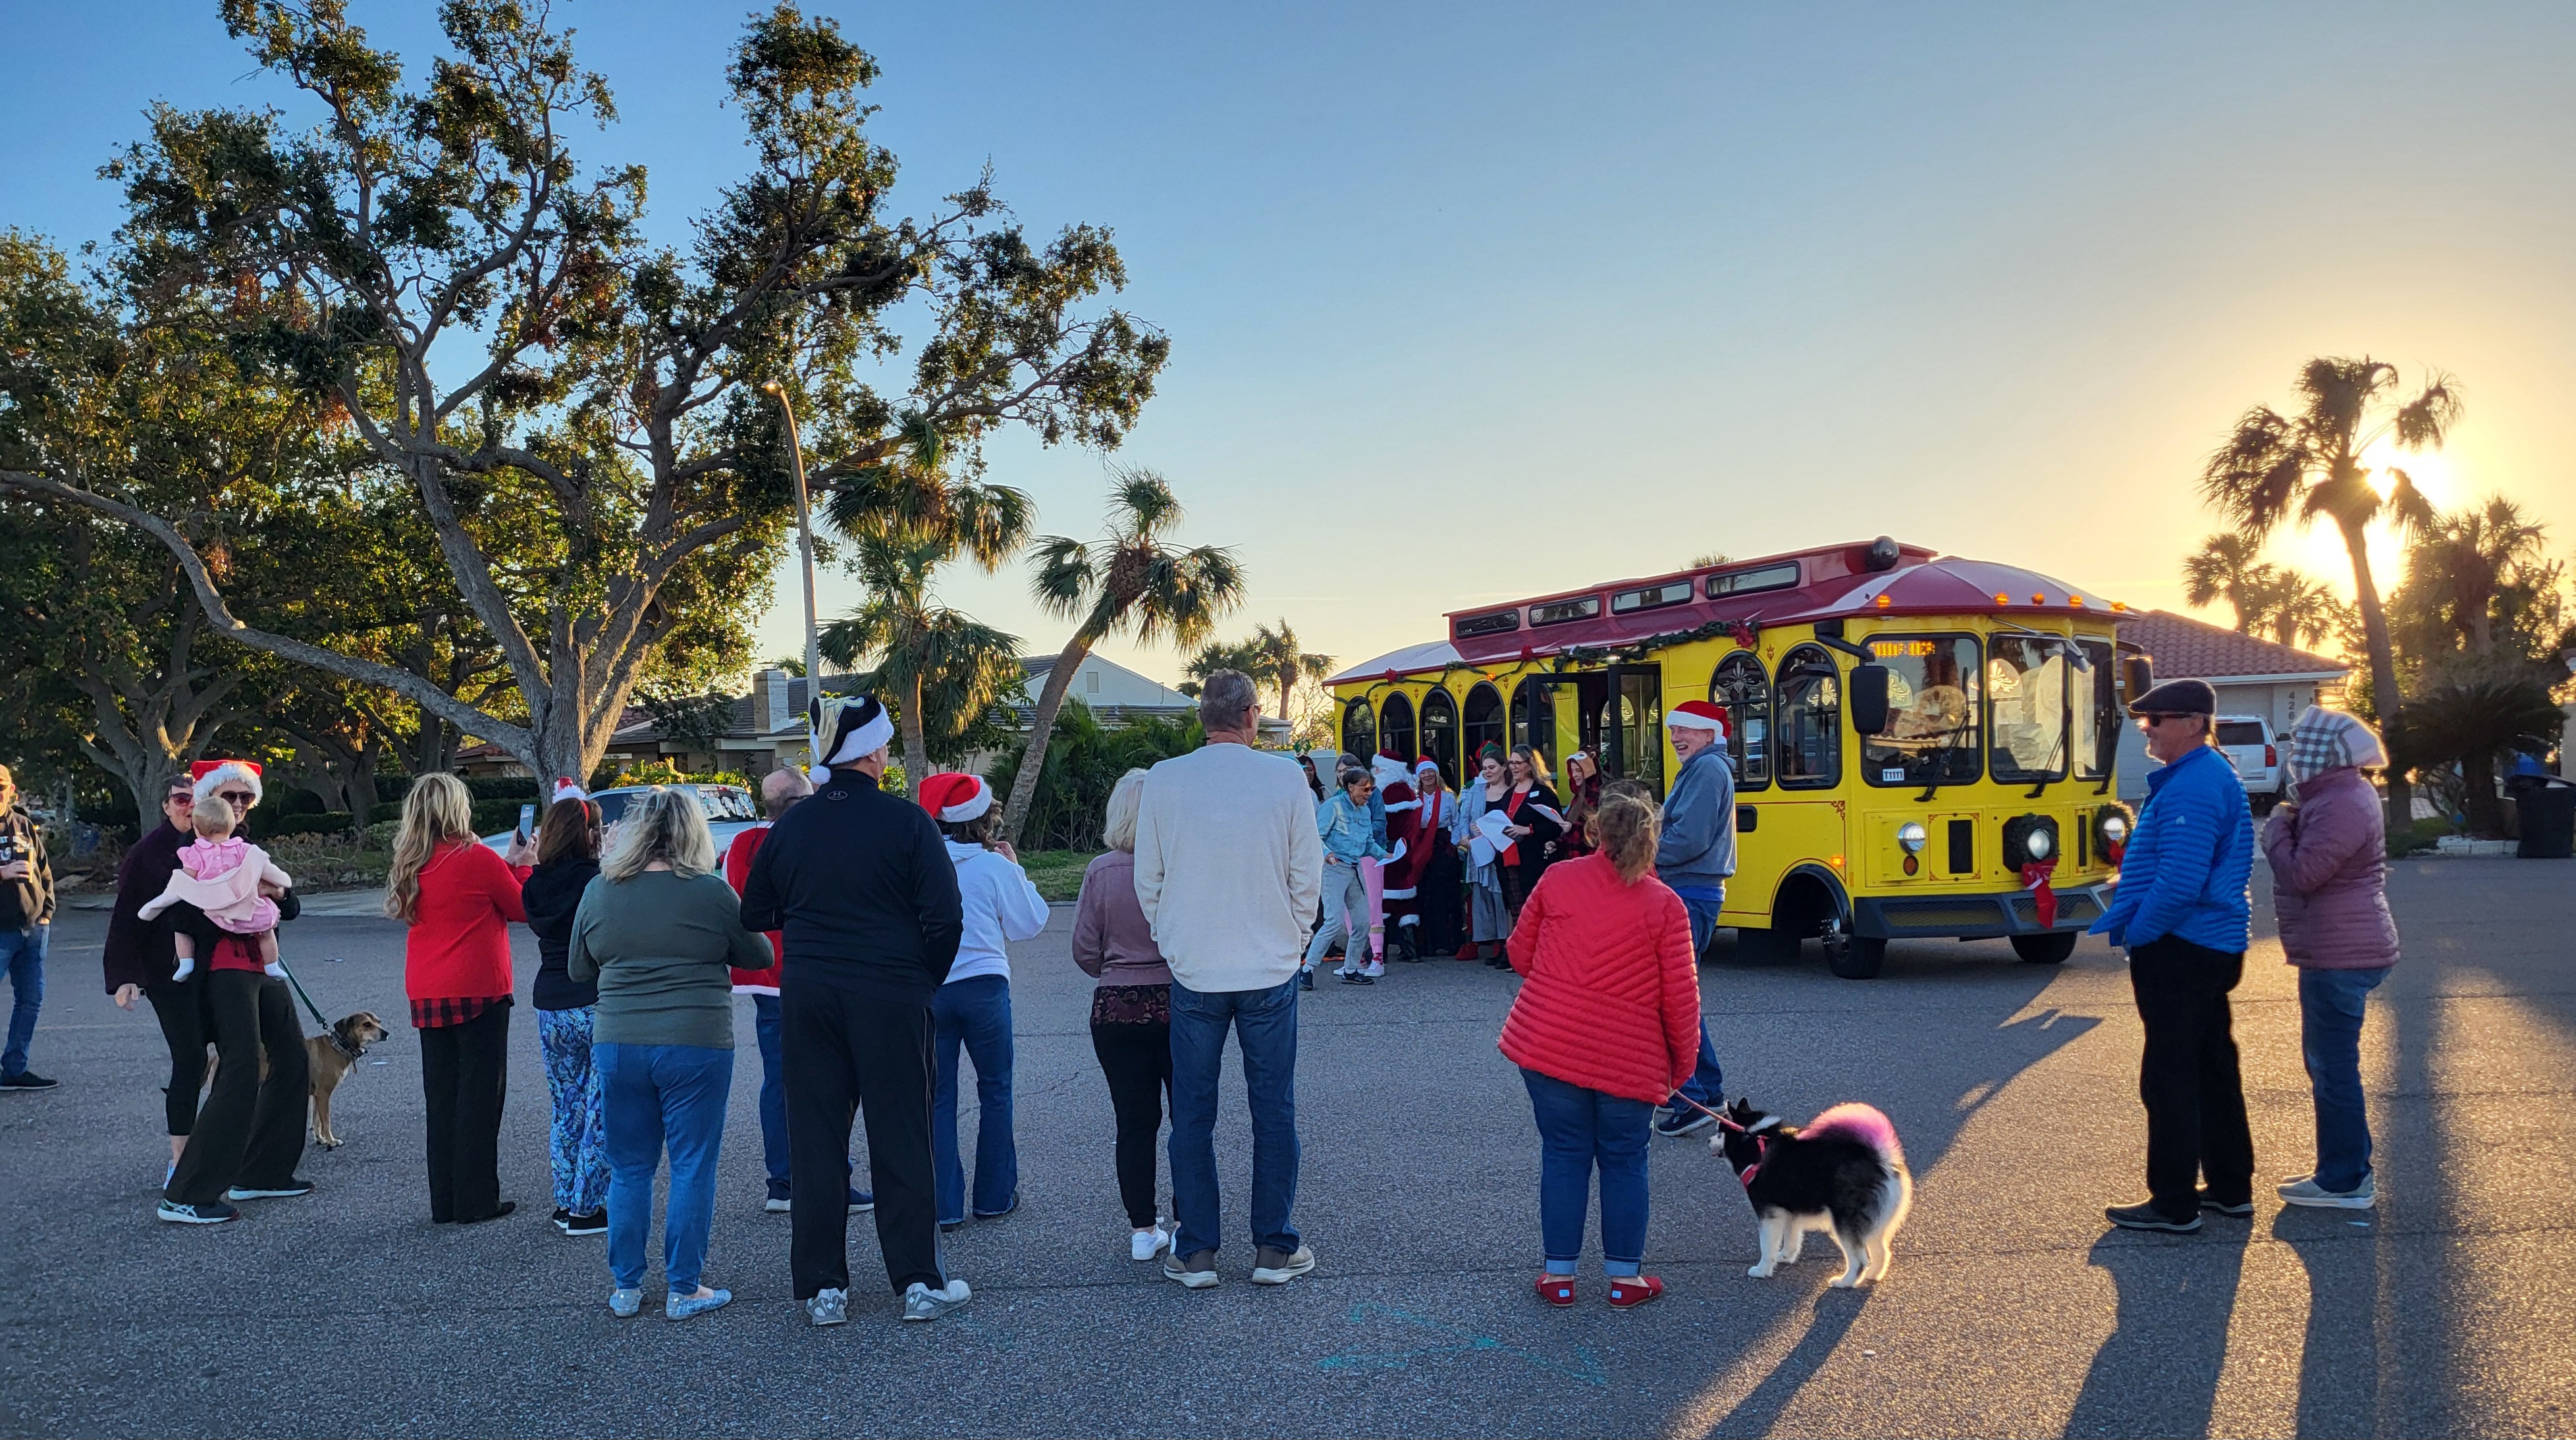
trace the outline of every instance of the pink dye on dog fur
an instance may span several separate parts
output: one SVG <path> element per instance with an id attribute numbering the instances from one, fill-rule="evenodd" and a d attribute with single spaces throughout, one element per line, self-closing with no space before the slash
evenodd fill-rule
<path id="1" fill-rule="evenodd" d="M 1836 1136 L 1864 1143 L 1885 1158 L 1902 1164 L 1903 1154 L 1893 1124 L 1882 1112 L 1870 1105 L 1853 1102 L 1832 1106 L 1798 1131 L 1800 1138 L 1813 1140 Z"/>

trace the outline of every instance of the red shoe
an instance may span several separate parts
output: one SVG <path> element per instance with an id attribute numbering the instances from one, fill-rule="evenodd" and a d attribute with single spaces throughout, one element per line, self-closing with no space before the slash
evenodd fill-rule
<path id="1" fill-rule="evenodd" d="M 1611 1281 L 1608 1302 L 1612 1308 L 1625 1309 L 1642 1305 L 1661 1296 L 1666 1288 L 1658 1277 L 1642 1276 L 1615 1278 Z"/>
<path id="2" fill-rule="evenodd" d="M 1575 1279 L 1570 1275 L 1543 1274 L 1537 1283 L 1537 1293 L 1549 1305 L 1559 1308 L 1571 1308 L 1576 1302 Z"/>

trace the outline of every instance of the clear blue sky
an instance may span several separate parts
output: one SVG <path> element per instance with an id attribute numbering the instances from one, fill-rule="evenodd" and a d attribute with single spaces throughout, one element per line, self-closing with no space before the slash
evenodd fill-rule
<path id="1" fill-rule="evenodd" d="M 1236 631 L 1284 614 L 1312 647 L 1353 660 L 1437 634 L 1439 612 L 1480 600 L 1663 570 L 1707 549 L 1743 555 L 1881 533 L 2054 572 L 2091 593 L 2174 606 L 2178 557 L 2211 527 L 2189 490 L 2199 459 L 2244 405 L 2279 400 L 2305 356 L 2356 351 L 2454 370 L 2469 392 L 2468 423 L 2427 484 L 2454 503 L 2501 487 L 2529 500 L 2566 553 L 2576 526 L 2576 8 L 2341 4 L 2172 6 L 823 6 L 884 64 L 878 132 L 902 156 L 908 205 L 924 209 L 991 160 L 1001 192 L 1035 229 L 1083 219 L 1115 228 L 1134 281 L 1124 303 L 1174 336 L 1173 368 L 1120 460 L 1163 469 L 1192 506 L 1187 538 L 1239 546 L 1253 589 Z M 156 98 L 187 106 L 283 101 L 221 32 L 212 1 L 78 6 L 8 0 L 0 72 L 0 220 L 69 241 L 107 236 L 117 198 L 93 173 Z M 719 107 L 721 61 L 742 17 L 727 5 L 565 3 L 586 63 L 609 74 L 625 117 L 590 153 L 651 166 L 655 222 L 672 235 L 741 164 L 738 117 Z M 1095 529 L 1103 461 L 1013 441 L 994 450 L 992 477 L 1031 489 L 1048 531 Z M 1052 652 L 1064 630 L 1033 611 L 1016 573 L 950 579 L 945 596 Z M 378 37 L 426 55 L 432 5 L 357 4 Z M 2331 547 L 2288 538 L 2276 550 L 2345 586 Z M 795 647 L 786 603 L 764 620 L 764 654 Z M 1110 652 L 1166 676 L 1176 657 Z"/>

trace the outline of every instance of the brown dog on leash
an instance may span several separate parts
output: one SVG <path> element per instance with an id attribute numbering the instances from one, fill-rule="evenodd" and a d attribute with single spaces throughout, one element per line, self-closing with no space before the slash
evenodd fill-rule
<path id="1" fill-rule="evenodd" d="M 390 1033 L 373 1013 L 360 1010 L 338 1021 L 328 1034 L 306 1038 L 313 1114 L 313 1131 L 316 1142 L 328 1150 L 343 1144 L 331 1128 L 331 1096 L 370 1044 L 389 1038 Z"/>

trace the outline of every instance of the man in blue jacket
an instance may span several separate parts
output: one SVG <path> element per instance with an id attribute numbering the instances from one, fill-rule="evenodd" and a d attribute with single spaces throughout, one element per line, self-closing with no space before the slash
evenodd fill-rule
<path id="1" fill-rule="evenodd" d="M 2216 695 L 2204 680 L 2176 680 L 2155 687 L 2130 707 L 2145 734 L 2148 753 L 2162 764 L 2148 776 L 2149 793 L 2122 861 L 2116 900 L 2091 931 L 2128 950 L 2134 998 L 2145 1030 L 2140 1087 L 2148 1117 L 2147 1202 L 2108 1208 L 2106 1218 L 2124 1228 L 2185 1232 L 2200 1229 L 2202 1208 L 2235 1217 L 2251 1216 L 2253 1155 L 2228 995 L 2239 981 L 2250 935 L 2249 876 L 2255 839 L 2246 794 L 2228 758 L 2212 746 Z"/>
<path id="2" fill-rule="evenodd" d="M 1725 884 L 1736 868 L 1734 775 L 1725 752 L 1726 712 L 1709 701 L 1690 701 L 1674 706 L 1665 717 L 1666 728 L 1681 764 L 1663 808 L 1662 829 L 1655 858 L 1656 875 L 1685 902 L 1695 956 L 1704 954 L 1718 926 Z M 1710 1113 L 1723 1105 L 1723 1073 L 1703 1016 L 1695 1074 L 1666 1103 L 1666 1115 L 1652 1127 L 1661 1136 L 1683 1136 L 1714 1122 Z"/>

